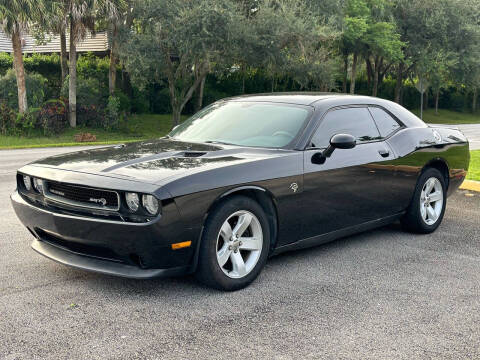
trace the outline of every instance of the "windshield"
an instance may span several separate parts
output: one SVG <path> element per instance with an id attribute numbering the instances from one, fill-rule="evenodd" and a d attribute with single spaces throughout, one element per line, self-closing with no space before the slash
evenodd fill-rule
<path id="1" fill-rule="evenodd" d="M 215 103 L 194 115 L 170 132 L 169 136 L 175 139 L 188 142 L 207 142 L 259 147 L 283 147 L 289 144 L 298 134 L 308 119 L 310 112 L 309 108 L 295 105 L 257 102 L 239 102 L 233 101 Z"/>

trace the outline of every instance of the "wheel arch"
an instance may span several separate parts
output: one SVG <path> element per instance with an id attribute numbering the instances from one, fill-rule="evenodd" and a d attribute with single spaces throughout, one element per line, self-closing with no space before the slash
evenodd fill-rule
<path id="1" fill-rule="evenodd" d="M 249 186 L 241 186 L 227 191 L 218 197 L 212 204 L 207 213 L 207 217 L 211 210 L 221 202 L 225 201 L 232 196 L 241 195 L 248 197 L 259 203 L 267 216 L 270 228 L 271 239 L 270 252 L 272 252 L 277 242 L 278 228 L 278 219 L 277 202 L 273 194 L 265 188 L 251 185 Z"/>
<path id="2" fill-rule="evenodd" d="M 212 210 L 223 202 L 236 195 L 242 195 L 250 198 L 259 203 L 267 216 L 270 228 L 271 240 L 270 248 L 269 252 L 272 253 L 274 248 L 275 248 L 278 237 L 278 220 L 277 203 L 273 194 L 265 188 L 251 185 L 249 186 L 240 186 L 226 191 L 216 198 L 209 207 L 203 218 L 203 224 L 205 222 Z M 193 264 L 192 271 L 196 270 L 198 263 L 198 256 L 203 234 L 204 228 L 203 225 L 199 236 Z"/>
<path id="3" fill-rule="evenodd" d="M 440 171 L 444 177 L 446 188 L 446 190 L 448 190 L 450 179 L 449 173 L 449 168 L 448 164 L 446 160 L 442 158 L 436 158 L 431 160 L 423 167 L 422 172 L 423 173 L 426 169 L 433 168 L 434 168 Z"/>

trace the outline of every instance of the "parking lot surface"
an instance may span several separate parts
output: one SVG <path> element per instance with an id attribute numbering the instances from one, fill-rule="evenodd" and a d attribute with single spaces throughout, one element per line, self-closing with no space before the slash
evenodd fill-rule
<path id="1" fill-rule="evenodd" d="M 261 275 L 249 288 L 233 293 L 223 293 L 202 287 L 191 277 L 137 281 L 105 276 L 72 269 L 43 258 L 30 249 L 31 236 L 15 217 L 8 198 L 15 186 L 15 169 L 36 158 L 68 151 L 64 149 L 0 150 L 0 359 L 307 359 L 423 359 L 430 358 L 453 359 L 480 359 L 480 195 L 461 191 L 449 198 L 444 222 L 434 234 L 421 236 L 405 233 L 396 225 L 350 237 L 311 249 L 289 253 L 270 259 Z"/>

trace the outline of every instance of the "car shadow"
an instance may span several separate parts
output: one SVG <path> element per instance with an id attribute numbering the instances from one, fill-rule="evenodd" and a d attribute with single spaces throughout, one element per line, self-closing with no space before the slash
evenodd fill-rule
<path id="1" fill-rule="evenodd" d="M 124 278 L 95 273 L 86 272 L 75 269 L 69 269 L 68 276 L 73 281 L 77 281 L 84 290 L 102 293 L 104 296 L 121 294 L 122 298 L 140 299 L 145 298 L 178 298 L 194 295 L 198 301 L 203 296 L 208 296 L 228 293 L 205 287 L 195 279 L 193 275 L 165 278 L 158 278 L 141 280 Z M 295 264 L 295 271 L 302 272 L 309 271 L 311 261 L 318 262 L 330 254 L 335 252 L 353 248 L 361 248 L 365 246 L 372 246 L 385 240 L 385 234 L 392 235 L 402 231 L 400 224 L 395 223 L 384 227 L 349 236 L 310 248 L 282 253 L 269 259 L 258 280 L 244 290 L 261 287 L 263 279 L 268 278 L 289 270 L 289 265 Z"/>

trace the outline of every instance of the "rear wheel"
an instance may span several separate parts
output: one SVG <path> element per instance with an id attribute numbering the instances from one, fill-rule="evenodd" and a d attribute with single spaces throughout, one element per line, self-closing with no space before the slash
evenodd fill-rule
<path id="1" fill-rule="evenodd" d="M 407 230 L 419 233 L 430 233 L 436 230 L 440 224 L 444 215 L 446 203 L 446 189 L 445 180 L 440 171 L 434 168 L 429 168 L 420 176 L 412 201 L 408 209 L 406 214 L 402 219 L 402 224 Z"/>
<path id="2" fill-rule="evenodd" d="M 211 213 L 206 222 L 200 248 L 198 269 L 196 275 L 199 280 L 207 285 L 218 289 L 231 291 L 240 289 L 251 283 L 261 271 L 267 259 L 270 241 L 269 227 L 267 218 L 261 206 L 250 198 L 242 196 L 235 196 L 224 201 Z"/>

